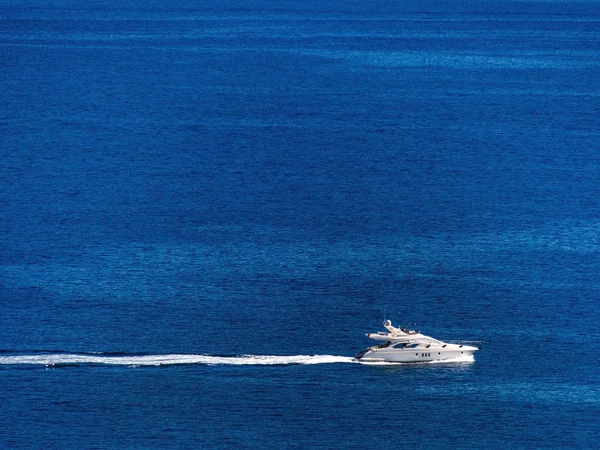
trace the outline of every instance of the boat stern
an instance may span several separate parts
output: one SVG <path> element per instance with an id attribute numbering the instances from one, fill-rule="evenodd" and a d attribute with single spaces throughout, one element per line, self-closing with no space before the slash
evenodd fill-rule
<path id="1" fill-rule="evenodd" d="M 364 356 L 370 352 L 371 352 L 371 348 L 367 348 L 357 353 L 354 358 L 357 360 L 361 360 Z"/>

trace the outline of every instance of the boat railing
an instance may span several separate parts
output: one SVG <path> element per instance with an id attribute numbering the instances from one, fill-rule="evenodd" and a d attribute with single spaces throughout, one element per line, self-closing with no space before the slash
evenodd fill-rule
<path id="1" fill-rule="evenodd" d="M 475 347 L 481 348 L 484 343 L 484 341 L 474 340 L 447 340 L 449 341 L 444 341 L 444 342 L 452 344 L 461 345 L 466 345 L 477 346 Z"/>

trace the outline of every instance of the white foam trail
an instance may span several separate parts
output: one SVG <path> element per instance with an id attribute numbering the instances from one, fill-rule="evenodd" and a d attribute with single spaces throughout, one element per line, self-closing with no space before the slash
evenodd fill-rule
<path id="1" fill-rule="evenodd" d="M 216 365 L 289 365 L 293 364 L 302 365 L 340 363 L 352 363 L 356 361 L 351 357 L 324 355 L 303 355 L 283 356 L 261 355 L 219 356 L 184 354 L 151 355 L 133 356 L 110 356 L 79 354 L 64 354 L 39 354 L 4 356 L 0 356 L 0 365 L 43 365 L 48 366 L 65 365 L 97 364 L 135 366 L 152 366 L 193 364 Z"/>

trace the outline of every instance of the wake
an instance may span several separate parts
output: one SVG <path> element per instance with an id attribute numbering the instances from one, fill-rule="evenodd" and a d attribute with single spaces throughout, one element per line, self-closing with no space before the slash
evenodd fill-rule
<path id="1" fill-rule="evenodd" d="M 371 366 L 409 366 L 429 364 L 464 363 L 471 363 L 475 360 L 471 354 L 448 360 L 407 363 L 375 362 L 368 362 L 358 361 L 353 357 L 329 355 L 293 355 L 287 356 L 265 355 L 252 355 L 220 356 L 201 354 L 168 354 L 144 355 L 92 353 L 39 352 L 29 353 L 8 354 L 0 355 L 0 366 L 9 365 L 42 365 L 48 367 L 57 367 L 91 365 L 127 366 L 131 367 L 148 366 L 199 365 L 219 366 L 224 365 L 251 365 L 258 366 L 335 364 L 344 363 L 359 364 Z"/>
<path id="2" fill-rule="evenodd" d="M 93 365 L 150 366 L 189 365 L 193 364 L 200 365 L 304 365 L 346 363 L 355 363 L 354 358 L 350 357 L 327 355 L 299 355 L 285 356 L 263 355 L 215 356 L 200 354 L 133 355 L 121 355 L 117 356 L 104 354 L 68 353 L 43 353 L 37 354 L 0 355 L 0 365 L 33 365 L 56 366 Z"/>

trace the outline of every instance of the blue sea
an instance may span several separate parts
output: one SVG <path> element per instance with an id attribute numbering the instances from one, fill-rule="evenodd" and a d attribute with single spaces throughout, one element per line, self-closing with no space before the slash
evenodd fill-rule
<path id="1" fill-rule="evenodd" d="M 597 446 L 600 433 L 600 89 L 600 1 L 251 1 L 233 0 L 181 1 L 0 0 L 0 448 L 50 449 L 307 449 L 448 449 L 588 449 Z M 440 339 L 484 341 L 474 359 L 445 363 L 363 365 L 352 357 L 371 343 L 364 333 L 381 331 L 384 318 Z"/>

